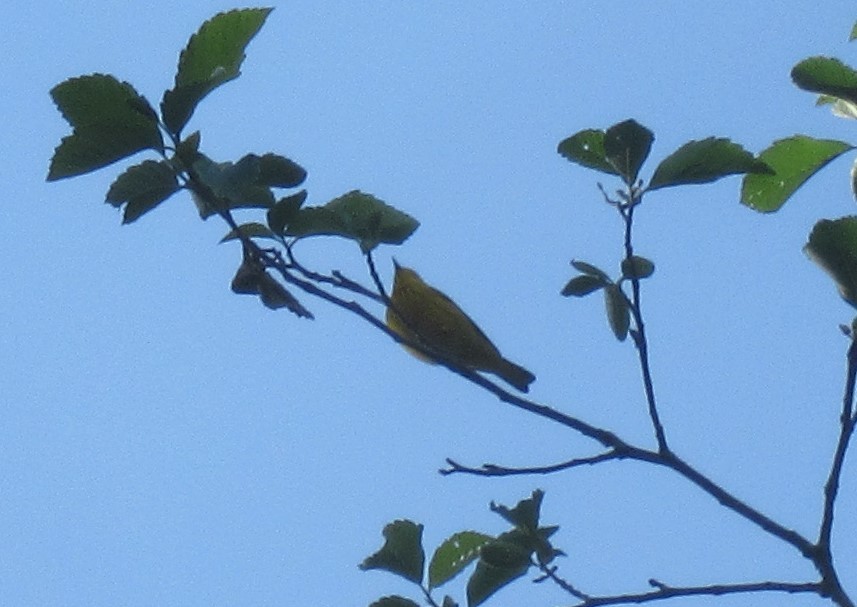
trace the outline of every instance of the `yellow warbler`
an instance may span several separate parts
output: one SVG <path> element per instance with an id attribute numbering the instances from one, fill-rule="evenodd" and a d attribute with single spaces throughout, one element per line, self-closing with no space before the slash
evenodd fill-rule
<path id="1" fill-rule="evenodd" d="M 424 282 L 414 270 L 401 266 L 395 262 L 395 276 L 391 298 L 392 306 L 388 307 L 386 314 L 386 322 L 389 328 L 402 337 L 425 346 L 450 362 L 469 369 L 495 374 L 522 392 L 527 392 L 530 383 L 535 380 L 535 376 L 524 368 L 502 357 L 498 349 L 466 313 L 446 295 Z M 436 365 L 432 358 L 411 348 L 407 348 L 414 356 Z"/>

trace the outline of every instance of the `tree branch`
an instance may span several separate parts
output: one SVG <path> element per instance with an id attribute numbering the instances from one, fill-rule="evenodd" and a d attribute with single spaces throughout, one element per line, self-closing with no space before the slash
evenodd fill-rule
<path id="1" fill-rule="evenodd" d="M 633 604 L 639 604 L 680 597 L 701 596 L 718 596 L 732 594 L 766 592 L 781 592 L 793 594 L 800 593 L 819 593 L 821 589 L 820 584 L 811 582 L 801 583 L 777 582 L 768 581 L 752 583 L 712 585 L 707 586 L 673 587 L 654 580 L 649 580 L 650 584 L 657 589 L 645 593 L 602 596 L 591 596 L 575 604 L 574 607 L 601 607 L 610 605 Z"/>
<path id="2" fill-rule="evenodd" d="M 615 450 L 594 456 L 582 458 L 577 458 L 556 464 L 544 466 L 513 468 L 487 463 L 477 468 L 465 466 L 450 458 L 445 459 L 449 467 L 439 470 L 440 474 L 447 475 L 458 473 L 465 473 L 480 476 L 506 476 L 540 474 L 548 474 L 580 466 L 597 464 L 603 462 L 625 458 L 629 456 Z"/>

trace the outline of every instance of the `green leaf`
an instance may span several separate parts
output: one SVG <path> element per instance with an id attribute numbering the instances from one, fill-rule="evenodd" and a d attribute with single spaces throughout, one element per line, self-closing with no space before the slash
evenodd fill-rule
<path id="1" fill-rule="evenodd" d="M 570 161 L 585 167 L 593 169 L 609 174 L 618 175 L 617 171 L 610 163 L 605 155 L 604 144 L 605 133 L 601 130 L 588 129 L 579 132 L 563 140 L 558 146 L 557 152 Z"/>
<path id="2" fill-rule="evenodd" d="M 604 139 L 604 149 L 607 160 L 629 186 L 635 184 L 640 169 L 649 154 L 654 138 L 653 132 L 630 118 L 607 129 Z"/>
<path id="3" fill-rule="evenodd" d="M 457 602 L 448 595 L 444 597 L 441 607 L 459 607 Z"/>
<path id="4" fill-rule="evenodd" d="M 123 224 L 131 223 L 178 191 L 180 187 L 173 170 L 167 162 L 147 160 L 140 164 L 130 167 L 115 180 L 108 190 L 106 201 L 116 207 L 126 204 L 123 217 Z"/>
<path id="5" fill-rule="evenodd" d="M 369 607 L 421 607 L 418 603 L 410 599 L 397 595 L 390 596 L 384 597 L 372 603 Z"/>
<path id="6" fill-rule="evenodd" d="M 273 232 L 277 234 L 283 234 L 285 227 L 295 216 L 307 198 L 307 194 L 306 190 L 302 190 L 292 195 L 281 199 L 267 212 L 267 219 L 268 225 Z"/>
<path id="7" fill-rule="evenodd" d="M 62 139 L 52 158 L 47 179 L 51 181 L 87 173 L 110 164 L 145 149 L 163 150 L 163 140 L 153 111 L 146 100 L 128 83 L 119 81 L 111 75 L 94 74 L 66 80 L 54 87 L 50 93 L 59 110 L 72 128 L 72 134 Z"/>
<path id="8" fill-rule="evenodd" d="M 835 58 L 816 56 L 801 61 L 792 68 L 791 76 L 795 84 L 801 89 L 827 95 L 857 103 L 857 71 Z"/>
<path id="9" fill-rule="evenodd" d="M 261 223 L 257 222 L 249 222 L 238 226 L 237 230 L 231 230 L 218 242 L 223 243 L 239 239 L 239 234 L 251 238 L 264 238 L 278 240 L 275 235 L 268 227 Z"/>
<path id="10" fill-rule="evenodd" d="M 272 9 L 267 8 L 236 10 L 220 13 L 203 24 L 191 38 L 181 54 L 173 88 L 165 92 L 161 105 L 165 124 L 172 133 L 178 134 L 189 120 L 199 102 L 210 92 L 221 85 L 238 77 L 245 55 L 245 50 L 250 41 L 258 32 Z"/>
<path id="11" fill-rule="evenodd" d="M 524 575 L 529 567 L 529 563 L 512 568 L 496 567 L 480 559 L 467 585 L 466 593 L 469 607 L 476 607 L 482 603 L 501 588 L 515 579 Z"/>
<path id="12" fill-rule="evenodd" d="M 195 174 L 215 197 L 213 201 L 198 195 L 196 199 L 203 220 L 218 211 L 217 205 L 224 205 L 226 209 L 245 208 L 271 208 L 274 203 L 274 198 L 269 188 L 260 182 L 261 171 L 260 166 L 260 157 L 254 154 L 245 155 L 237 163 L 227 162 L 218 163 L 199 153 L 193 168 Z"/>
<path id="13" fill-rule="evenodd" d="M 331 201 L 324 206 L 303 208 L 292 217 L 284 233 L 289 236 L 301 237 L 317 235 L 332 235 L 350 238 L 359 242 L 362 250 L 367 253 L 381 243 L 394 244 L 402 244 L 420 225 L 414 218 L 390 206 L 371 195 L 355 190 Z"/>
<path id="14" fill-rule="evenodd" d="M 630 279 L 643 279 L 652 275 L 655 268 L 654 263 L 649 259 L 639 256 L 632 256 L 622 260 L 621 268 L 623 277 Z"/>
<path id="15" fill-rule="evenodd" d="M 608 283 L 597 277 L 588 275 L 579 275 L 570 280 L 561 291 L 561 295 L 566 296 L 582 297 L 604 287 Z"/>
<path id="16" fill-rule="evenodd" d="M 849 144 L 841 141 L 816 139 L 803 135 L 796 136 L 776 141 L 758 157 L 774 170 L 774 174 L 769 175 L 755 174 L 746 175 L 743 181 L 741 195 L 741 202 L 751 208 L 760 212 L 773 212 L 779 210 L 798 188 L 818 171 L 840 155 L 854 148 Z"/>
<path id="17" fill-rule="evenodd" d="M 361 570 L 379 569 L 391 572 L 417 584 L 421 584 L 423 575 L 425 556 L 421 543 L 423 529 L 423 525 L 407 520 L 398 520 L 389 524 L 384 528 L 383 533 L 385 544 L 379 551 L 365 559 L 360 565 Z"/>
<path id="18" fill-rule="evenodd" d="M 534 490 L 530 498 L 522 499 L 515 507 L 511 508 L 491 502 L 490 509 L 501 516 L 508 522 L 517 527 L 534 531 L 538 526 L 541 505 L 544 495 L 543 490 Z"/>
<path id="19" fill-rule="evenodd" d="M 302 183 L 306 179 L 307 173 L 302 167 L 293 161 L 282 156 L 271 153 L 267 153 L 259 158 L 259 175 L 257 183 L 271 187 L 290 188 L 296 187 Z"/>
<path id="20" fill-rule="evenodd" d="M 857 23 L 855 23 L 851 30 L 848 40 L 849 42 L 854 41 L 857 37 Z"/>
<path id="21" fill-rule="evenodd" d="M 576 269 L 584 274 L 602 279 L 603 282 L 610 282 L 609 276 L 601 269 L 589 263 L 577 260 L 572 260 L 571 265 Z"/>
<path id="22" fill-rule="evenodd" d="M 821 220 L 814 226 L 804 250 L 808 256 L 832 277 L 842 298 L 853 307 L 857 308 L 857 216 L 849 216 L 834 220 Z"/>
<path id="23" fill-rule="evenodd" d="M 687 184 L 698 184 L 712 182 L 729 175 L 751 173 L 773 173 L 769 167 L 740 146 L 727 139 L 711 137 L 703 140 L 692 141 L 682 146 L 675 152 L 663 160 L 656 169 L 649 184 L 648 190 L 654 190 L 666 187 Z"/>
<path id="24" fill-rule="evenodd" d="M 491 536 L 473 531 L 466 531 L 457 533 L 446 539 L 436 550 L 431 560 L 428 572 L 430 589 L 437 588 L 454 577 L 479 557 L 479 549 L 493 539 Z"/>
<path id="25" fill-rule="evenodd" d="M 499 539 L 489 543 L 482 547 L 480 555 L 483 562 L 497 568 L 506 569 L 520 569 L 521 567 L 528 568 L 530 565 L 530 556 L 532 551 L 518 542 L 503 541 Z"/>
<path id="26" fill-rule="evenodd" d="M 630 319 L 629 306 L 626 298 L 618 285 L 614 284 L 606 285 L 604 290 L 608 321 L 612 331 L 619 341 L 623 341 L 626 339 L 630 324 Z"/>

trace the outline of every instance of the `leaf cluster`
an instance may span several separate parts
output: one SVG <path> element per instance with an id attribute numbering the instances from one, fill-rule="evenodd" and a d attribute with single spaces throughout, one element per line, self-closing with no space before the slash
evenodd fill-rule
<path id="1" fill-rule="evenodd" d="M 385 542 L 382 548 L 365 559 L 359 567 L 364 570 L 379 569 L 399 576 L 418 586 L 431 603 L 436 605 L 430 594 L 476 563 L 466 585 L 467 606 L 474 607 L 481 604 L 504 586 L 527 573 L 531 567 L 546 568 L 554 558 L 563 554 L 550 543 L 549 538 L 558 530 L 557 526 L 538 526 L 543 492 L 537 489 L 530 497 L 520 501 L 512 508 L 492 503 L 490 508 L 512 526 L 509 530 L 496 536 L 473 531 L 462 531 L 454 534 L 441 543 L 434 552 L 426 573 L 425 568 L 425 553 L 422 543 L 423 526 L 408 520 L 399 520 L 389 524 L 383 530 Z M 419 604 L 414 600 L 399 596 L 387 596 L 373 603 L 371 607 L 415 607 Z M 449 596 L 445 596 L 441 605 L 449 607 L 458 604 Z"/>

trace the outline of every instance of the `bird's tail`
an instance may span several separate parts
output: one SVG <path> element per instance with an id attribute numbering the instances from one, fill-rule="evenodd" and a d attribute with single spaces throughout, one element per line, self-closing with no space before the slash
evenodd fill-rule
<path id="1" fill-rule="evenodd" d="M 529 386 L 536 378 L 530 371 L 506 359 L 502 359 L 501 363 L 495 372 L 502 379 L 522 392 L 528 392 Z"/>

